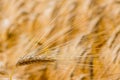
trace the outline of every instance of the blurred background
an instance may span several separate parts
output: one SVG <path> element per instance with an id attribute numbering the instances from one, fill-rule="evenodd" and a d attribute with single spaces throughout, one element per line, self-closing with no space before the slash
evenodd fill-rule
<path id="1" fill-rule="evenodd" d="M 120 80 L 120 22 L 120 0 L 0 0 L 0 80 Z M 43 55 L 43 57 L 40 56 Z"/>

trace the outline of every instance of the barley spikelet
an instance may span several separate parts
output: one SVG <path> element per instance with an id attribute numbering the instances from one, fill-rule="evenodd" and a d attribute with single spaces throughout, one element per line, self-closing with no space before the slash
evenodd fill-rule
<path id="1" fill-rule="evenodd" d="M 30 56 L 24 59 L 20 59 L 17 63 L 16 66 L 19 66 L 28 64 L 37 63 L 41 63 L 54 62 L 57 60 L 53 59 L 41 56 L 37 56 L 33 57 Z"/>

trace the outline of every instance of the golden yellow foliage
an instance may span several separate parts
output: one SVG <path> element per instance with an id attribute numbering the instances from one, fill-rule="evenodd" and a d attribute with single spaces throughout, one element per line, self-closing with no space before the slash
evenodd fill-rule
<path id="1" fill-rule="evenodd" d="M 119 80 L 120 78 L 120 44 L 119 46 L 120 40 L 120 0 L 0 0 L 0 80 L 4 80 L 8 79 L 13 80 Z"/>

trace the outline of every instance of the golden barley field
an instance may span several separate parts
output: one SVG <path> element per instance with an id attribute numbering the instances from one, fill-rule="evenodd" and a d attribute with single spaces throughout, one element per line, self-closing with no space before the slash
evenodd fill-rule
<path id="1" fill-rule="evenodd" d="M 120 0 L 0 0 L 0 80 L 120 80 Z"/>

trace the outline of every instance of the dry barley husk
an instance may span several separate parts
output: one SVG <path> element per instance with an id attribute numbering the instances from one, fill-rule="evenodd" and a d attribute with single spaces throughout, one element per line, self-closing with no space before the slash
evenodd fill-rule
<path id="1" fill-rule="evenodd" d="M 120 44 L 119 46 L 120 40 L 120 0 L 0 0 L 0 80 L 7 78 L 14 80 L 119 80 L 120 78 Z M 42 59 L 38 56 L 45 55 Z M 56 61 L 50 62 L 48 61 L 53 59 Z M 21 64 L 17 65 L 15 64 L 21 61 Z M 45 61 L 47 57 L 47 61 Z"/>

